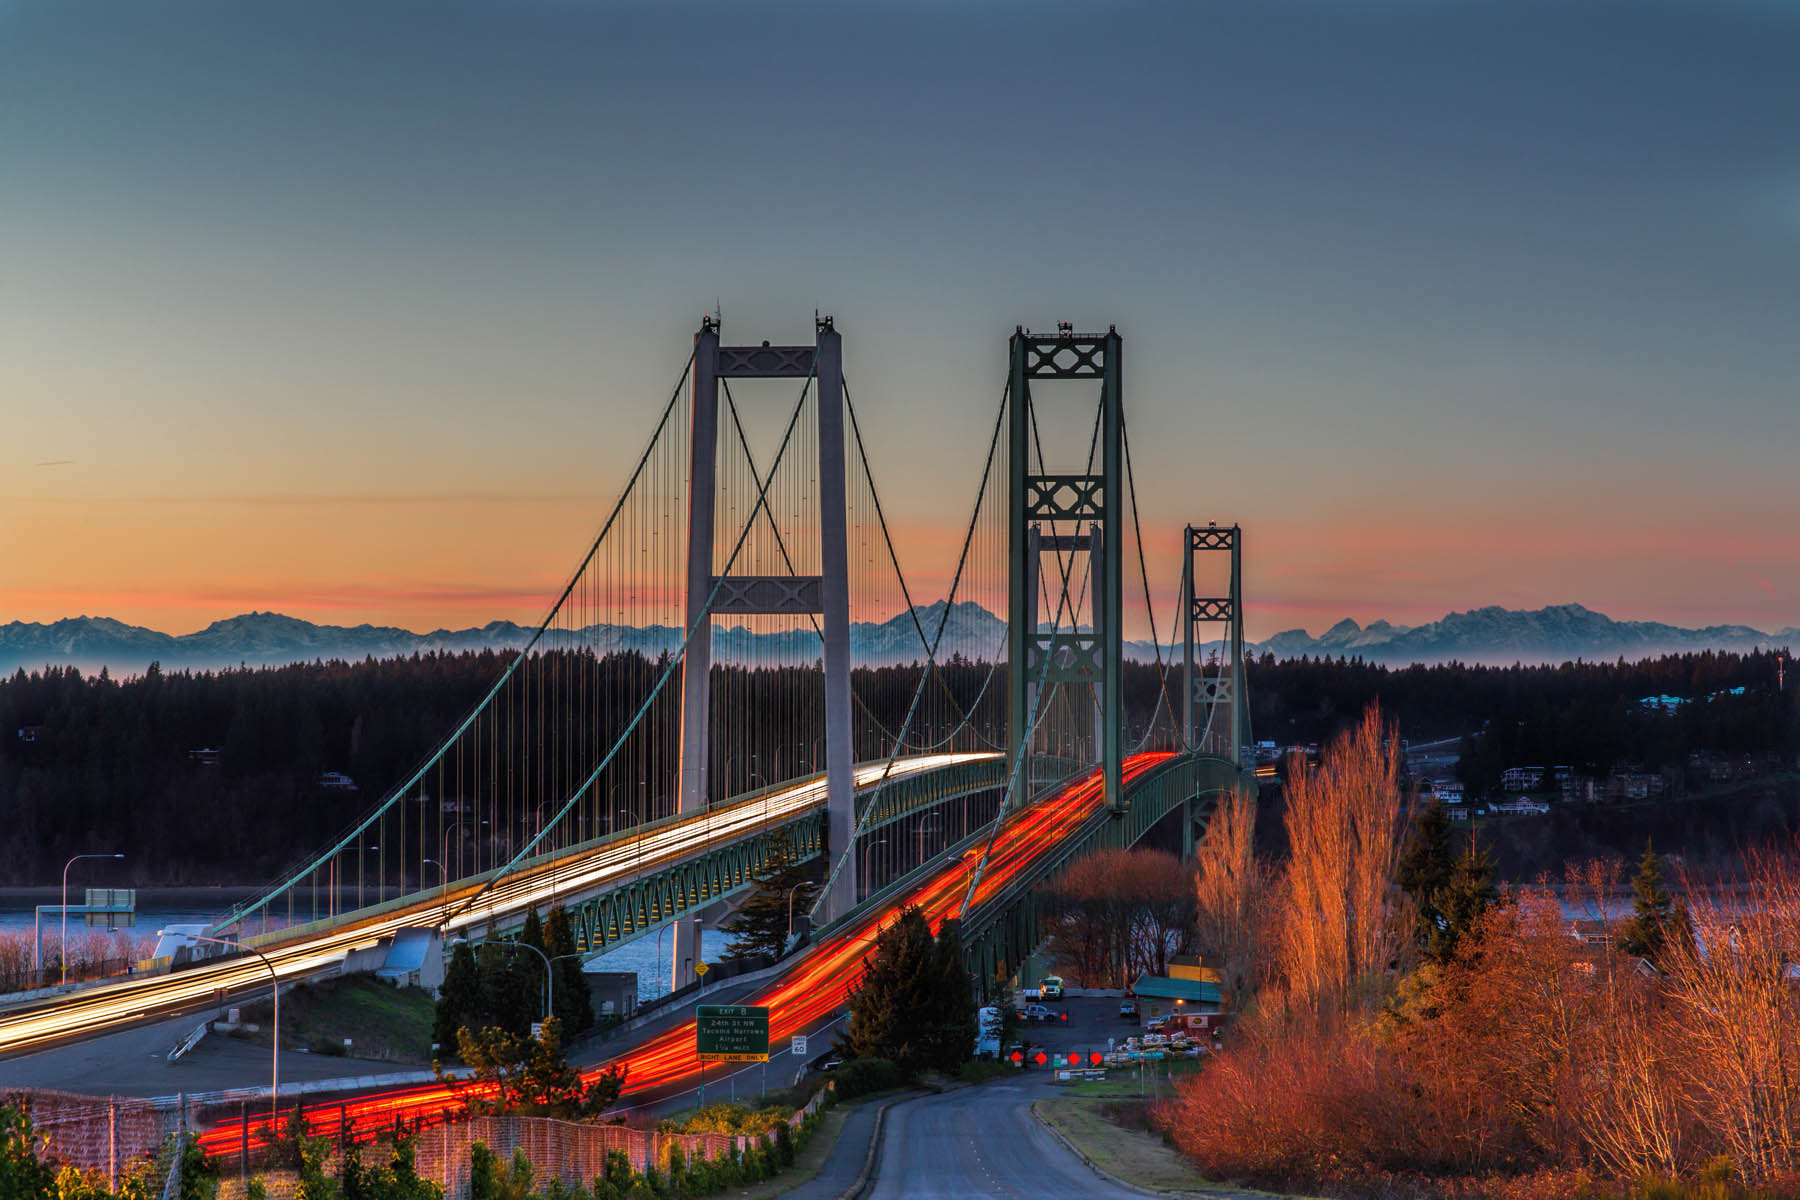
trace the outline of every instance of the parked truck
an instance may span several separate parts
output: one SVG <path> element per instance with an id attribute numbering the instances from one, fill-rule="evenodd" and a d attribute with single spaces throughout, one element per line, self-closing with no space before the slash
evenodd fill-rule
<path id="1" fill-rule="evenodd" d="M 1000 1007 L 988 1006 L 978 1010 L 978 1031 L 975 1043 L 975 1057 L 999 1058 L 1003 1028 L 1003 1015 Z"/>

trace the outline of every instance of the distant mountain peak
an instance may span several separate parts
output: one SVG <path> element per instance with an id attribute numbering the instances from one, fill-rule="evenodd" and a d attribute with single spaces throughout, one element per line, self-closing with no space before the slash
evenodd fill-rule
<path id="1" fill-rule="evenodd" d="M 321 625 L 276 612 L 250 612 L 212 622 L 196 633 L 176 636 L 102 617 L 70 617 L 46 624 L 16 622 L 0 626 L 0 671 L 74 665 L 90 671 L 106 665 L 115 676 L 140 672 L 156 660 L 166 669 L 271 666 L 324 659 L 386 658 L 419 653 L 518 649 L 529 640 L 534 629 L 501 619 L 463 630 L 438 629 L 426 634 L 365 623 L 350 627 Z M 1494 605 L 1453 612 L 1419 626 L 1342 619 L 1316 638 L 1301 629 L 1281 631 L 1249 649 L 1281 658 L 1353 656 L 1388 665 L 1456 661 L 1491 664 L 1642 657 L 1707 650 L 1743 651 L 1800 644 L 1800 629 L 1786 628 L 1771 634 L 1738 624 L 1689 629 L 1654 622 L 1618 621 L 1575 602 L 1530 610 L 1513 610 Z M 1005 655 L 1005 624 L 977 602 L 964 600 L 949 607 L 942 598 L 879 622 L 855 622 L 851 634 L 854 661 L 868 666 L 923 661 L 919 629 L 929 638 L 944 630 L 939 655 L 992 661 Z M 655 657 L 680 645 L 680 629 L 597 625 L 582 631 L 583 640 L 597 651 L 636 650 Z M 802 657 L 818 653 L 816 635 L 808 628 L 769 635 L 715 625 L 721 655 L 739 656 L 773 648 Z M 1171 649 L 1148 642 L 1127 642 L 1126 655 L 1138 661 L 1173 660 Z"/>

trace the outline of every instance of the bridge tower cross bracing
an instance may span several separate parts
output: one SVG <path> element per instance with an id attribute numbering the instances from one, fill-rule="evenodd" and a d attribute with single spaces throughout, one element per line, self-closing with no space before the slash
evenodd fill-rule
<path id="1" fill-rule="evenodd" d="M 681 813 L 703 812 L 709 807 L 711 620 L 715 614 L 819 614 L 823 641 L 828 844 L 835 853 L 848 844 L 855 824 L 850 659 L 845 427 L 841 337 L 829 316 L 816 319 L 812 346 L 722 346 L 718 321 L 708 314 L 695 336 L 691 399 L 686 608 L 688 626 L 700 629 L 686 650 L 682 665 L 681 728 L 678 792 Z M 810 378 L 817 391 L 820 576 L 714 576 L 714 518 L 719 420 L 719 380 L 734 378 Z M 675 989 L 694 981 L 693 963 L 701 960 L 697 924 L 690 916 L 677 919 L 671 981 Z M 855 903 L 855 855 L 849 855 L 825 903 L 824 919 L 834 919 Z"/>
<path id="2" fill-rule="evenodd" d="M 1125 808 L 1122 780 L 1124 724 L 1123 701 L 1123 458 L 1122 339 L 1114 327 L 1102 335 L 1077 334 L 1064 322 L 1055 336 L 1036 336 L 1019 327 L 1011 337 L 1009 380 L 1009 750 L 1027 779 L 1036 684 L 1088 684 L 1099 691 L 1098 740 L 1106 806 L 1116 814 Z M 1099 474 L 1053 474 L 1045 462 L 1033 473 L 1032 380 L 1100 380 Z M 1039 555 L 1045 548 L 1087 550 L 1098 567 L 1090 631 L 1039 633 L 1036 606 Z M 1064 535 L 1057 523 L 1074 522 L 1075 533 Z M 1028 789 L 1015 785 L 1013 795 L 1021 800 Z"/>
<path id="3" fill-rule="evenodd" d="M 1191 752 L 1209 752 L 1241 766 L 1251 743 L 1247 690 L 1243 678 L 1244 639 L 1242 617 L 1241 526 L 1186 526 L 1182 569 L 1183 643 L 1183 745 Z M 1196 594 L 1196 555 L 1202 552 L 1229 552 L 1229 590 L 1225 596 Z M 1223 625 L 1225 629 L 1218 670 L 1209 674 L 1196 656 L 1200 625 Z"/>

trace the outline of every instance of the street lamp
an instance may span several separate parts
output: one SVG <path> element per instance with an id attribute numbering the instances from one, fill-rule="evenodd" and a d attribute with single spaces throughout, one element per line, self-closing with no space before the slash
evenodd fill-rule
<path id="1" fill-rule="evenodd" d="M 793 902 L 797 891 L 809 885 L 810 881 L 803 881 L 787 890 L 787 935 L 790 940 L 793 935 Z"/>
<path id="2" fill-rule="evenodd" d="M 941 822 L 935 825 L 931 823 L 938 820 L 937 814 L 932 814 L 919 823 L 915 830 L 915 857 L 918 861 L 915 866 L 920 865 L 923 860 L 922 844 L 924 834 L 928 832 L 939 832 L 941 828 Z"/>
<path id="3" fill-rule="evenodd" d="M 443 917 L 446 923 L 448 915 L 447 894 L 447 885 L 448 881 L 447 870 L 442 861 L 428 857 L 421 860 L 421 867 L 427 863 L 438 866 L 442 878 L 443 894 L 441 904 L 443 911 Z M 422 877 L 420 881 L 422 887 L 423 883 Z"/>
<path id="4" fill-rule="evenodd" d="M 236 941 L 189 933 L 178 934 L 193 941 L 205 942 L 237 949 L 253 954 L 261 960 L 271 977 L 273 1009 L 272 1020 L 271 1103 L 271 1121 L 279 1121 L 278 1087 L 279 1083 L 279 979 L 270 960 L 258 950 Z M 164 936 L 165 931 L 158 930 L 158 938 Z"/>
<path id="5" fill-rule="evenodd" d="M 65 865 L 62 877 L 61 908 L 61 927 L 59 951 L 61 962 L 61 984 L 66 986 L 67 982 L 68 953 L 67 938 L 67 890 L 69 869 L 76 860 L 107 858 L 118 860 L 126 856 L 122 853 L 84 853 L 73 856 Z"/>
<path id="6" fill-rule="evenodd" d="M 862 886 L 865 899 L 873 890 L 868 881 L 870 853 L 875 846 L 885 845 L 887 841 L 886 837 L 863 843 L 861 850 L 862 869 L 857 882 Z"/>

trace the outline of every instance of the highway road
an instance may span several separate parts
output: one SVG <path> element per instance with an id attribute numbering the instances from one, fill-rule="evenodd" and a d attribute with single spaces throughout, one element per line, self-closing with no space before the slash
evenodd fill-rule
<path id="1" fill-rule="evenodd" d="M 780 1045 L 794 1034 L 817 1029 L 842 1012 L 879 928 L 907 904 L 919 907 L 935 930 L 957 911 L 981 852 L 973 850 L 948 862 L 881 911 L 870 913 L 830 933 L 778 977 L 753 986 L 733 1002 L 770 1007 L 771 1044 Z M 977 905 L 1005 890 L 1041 855 L 1102 811 L 1104 790 L 1097 768 L 1008 818 L 995 840 L 974 897 Z M 692 1085 L 699 1072 L 693 1020 L 688 1017 L 632 1047 L 618 1049 L 610 1063 L 627 1068 L 626 1104 L 661 1098 Z M 396 1119 L 431 1122 L 463 1108 L 467 1099 L 449 1086 L 435 1084 L 366 1095 L 339 1107 L 309 1115 L 310 1128 L 316 1135 L 337 1136 L 339 1120 L 349 1121 L 351 1137 L 391 1127 Z M 1167 751 L 1130 756 L 1124 767 L 1127 783 L 1169 758 Z M 202 1145 L 225 1144 L 236 1134 L 222 1127 L 201 1136 Z M 605 1066 L 598 1065 L 582 1073 L 591 1079 Z"/>
<path id="2" fill-rule="evenodd" d="M 976 1196 L 1013 1200 L 1081 1200 L 1091 1197 L 1142 1197 L 1144 1193 L 1114 1185 L 1090 1169 L 1030 1114 L 1033 1100 L 1057 1094 L 1047 1072 L 1022 1072 L 1017 1083 L 996 1082 L 896 1104 L 887 1112 L 883 1132 L 883 1146 L 869 1200 L 962 1200 Z"/>
<path id="3" fill-rule="evenodd" d="M 543 865 L 503 879 L 451 922 L 451 929 L 483 926 L 492 915 L 545 907 L 559 897 L 585 893 L 686 858 L 785 821 L 824 802 L 826 784 L 820 779 L 604 844 L 573 861 Z M 174 973 L 94 986 L 0 1012 L 0 1056 L 213 1006 L 235 994 L 268 986 L 269 972 L 255 956 L 199 964 Z M 442 893 L 422 893 L 414 903 L 384 911 L 354 925 L 292 930 L 259 946 L 282 979 L 303 979 L 335 964 L 351 951 L 374 946 L 401 928 L 439 924 L 446 906 Z M 969 753 L 914 756 L 895 761 L 891 778 L 899 778 L 998 755 Z M 449 888 L 447 905 L 451 910 L 480 891 L 480 883 Z M 881 778 L 883 763 L 857 768 L 857 786 L 867 787 Z"/>

